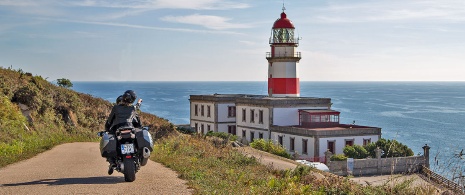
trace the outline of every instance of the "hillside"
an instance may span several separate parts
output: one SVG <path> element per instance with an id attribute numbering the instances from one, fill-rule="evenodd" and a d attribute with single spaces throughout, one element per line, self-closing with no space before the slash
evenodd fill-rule
<path id="1" fill-rule="evenodd" d="M 58 144 L 77 141 L 94 141 L 98 139 L 96 132 L 103 130 L 105 122 L 113 105 L 111 102 L 85 94 L 76 92 L 70 89 L 53 84 L 40 76 L 35 76 L 20 69 L 16 70 L 0 67 L 0 167 L 33 156 Z M 141 118 L 144 126 L 149 126 L 151 132 L 156 139 L 170 132 L 174 132 L 174 125 L 165 120 L 153 115 L 145 113 L 141 113 Z M 123 91 L 128 89 L 120 89 Z"/>

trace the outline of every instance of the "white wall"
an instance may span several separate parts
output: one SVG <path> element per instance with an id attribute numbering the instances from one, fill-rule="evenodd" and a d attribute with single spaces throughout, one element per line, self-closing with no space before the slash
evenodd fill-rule
<path id="1" fill-rule="evenodd" d="M 274 108 L 273 111 L 273 125 L 284 126 L 299 125 L 299 115 L 298 110 L 301 109 L 327 109 L 327 107 L 298 107 L 296 108 Z"/>
<path id="2" fill-rule="evenodd" d="M 283 145 L 287 152 L 293 155 L 296 151 L 299 156 L 306 158 L 309 157 L 314 157 L 314 151 L 315 141 L 313 137 L 307 137 L 294 135 L 282 133 L 272 132 L 271 135 L 272 142 L 278 144 L 278 137 L 281 136 L 283 137 Z M 302 147 L 303 139 L 307 139 L 307 154 L 303 154 L 303 149 Z M 294 152 L 289 151 L 290 147 L 290 138 L 294 138 Z"/>
<path id="3" fill-rule="evenodd" d="M 201 133 L 202 132 L 201 128 L 203 124 L 204 126 L 204 133 L 207 133 L 209 131 L 208 129 L 208 125 L 210 125 L 210 132 L 211 131 L 217 132 L 216 131 L 218 130 L 216 130 L 213 122 L 205 122 L 201 121 L 191 120 L 190 126 L 194 128 L 195 128 L 195 123 L 199 124 L 198 125 L 198 128 L 196 129 L 197 133 Z M 227 133 L 227 128 L 226 131 Z"/>
<path id="4" fill-rule="evenodd" d="M 244 130 L 245 132 L 245 137 L 246 139 L 249 143 L 252 142 L 251 137 L 251 132 L 254 132 L 254 139 L 259 139 L 259 133 L 262 133 L 263 135 L 263 139 L 268 140 L 268 131 L 262 130 L 253 129 L 247 128 L 243 128 L 241 127 L 236 129 L 237 135 L 237 136 L 241 138 L 243 137 L 242 134 Z"/>
<path id="5" fill-rule="evenodd" d="M 228 133 L 228 127 L 229 125 L 233 125 L 235 126 L 237 125 L 233 122 L 234 123 L 224 123 L 218 124 L 218 127 L 217 132 L 221 132 Z M 237 133 L 237 128 L 236 131 Z"/>
<path id="6" fill-rule="evenodd" d="M 236 106 L 236 124 L 239 126 L 244 126 L 263 129 L 268 129 L 270 124 L 269 122 L 269 118 L 270 114 L 269 109 L 266 107 L 243 106 L 242 106 Z M 262 110 L 263 112 L 263 124 L 259 124 L 259 111 Z M 246 122 L 242 121 L 242 117 L 243 109 L 247 110 L 246 111 Z M 252 123 L 250 119 L 250 116 L 252 108 L 254 111 L 254 122 Z"/>
<path id="7" fill-rule="evenodd" d="M 198 102 L 191 102 L 190 107 L 190 116 L 191 120 L 198 120 L 205 121 L 214 122 L 215 118 L 215 114 L 214 103 Z M 198 116 L 195 116 L 195 105 L 198 105 Z M 202 104 L 204 107 L 204 116 L 201 115 L 201 108 Z M 210 117 L 208 117 L 208 106 L 210 106 Z"/>
<path id="8" fill-rule="evenodd" d="M 296 47 L 282 47 L 276 46 L 274 51 L 275 56 L 278 57 L 282 57 L 286 56 L 289 57 L 293 57 L 296 49 Z"/>
<path id="9" fill-rule="evenodd" d="M 332 141 L 334 140 L 336 141 L 335 146 L 335 153 L 338 154 L 343 154 L 343 149 L 345 146 L 345 140 L 350 139 L 354 139 L 354 144 L 357 145 L 363 145 L 363 139 L 371 139 L 371 142 L 375 142 L 378 141 L 378 135 L 367 135 L 366 136 L 362 136 L 342 137 L 319 138 L 319 143 L 320 144 L 319 148 L 319 152 L 320 156 L 324 156 L 324 151 L 325 153 L 328 148 L 328 141 Z"/>
<path id="10" fill-rule="evenodd" d="M 297 78 L 296 62 L 275 62 L 269 67 L 270 69 L 269 74 L 272 74 L 272 77 L 275 78 Z"/>
<path id="11" fill-rule="evenodd" d="M 218 122 L 235 122 L 236 118 L 234 117 L 228 117 L 228 106 L 235 106 L 235 103 L 221 103 L 223 104 L 218 104 Z M 237 111 L 236 109 L 236 113 L 237 115 Z"/>

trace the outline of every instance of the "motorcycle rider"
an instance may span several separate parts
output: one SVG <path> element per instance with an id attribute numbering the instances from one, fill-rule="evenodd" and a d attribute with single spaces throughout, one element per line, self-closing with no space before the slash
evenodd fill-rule
<path id="1" fill-rule="evenodd" d="M 117 98 L 117 104 L 113 107 L 107 120 L 105 124 L 105 131 L 111 134 L 115 135 L 116 130 L 119 128 L 129 128 L 127 129 L 136 128 L 141 128 L 141 122 L 139 117 L 137 113 L 137 110 L 140 106 L 142 99 L 139 99 L 136 106 L 132 105 L 137 97 L 133 90 L 127 90 L 123 95 Z M 116 159 L 112 158 L 106 158 L 110 165 L 108 172 L 111 175 L 113 171 L 113 167 L 116 167 Z M 119 98 L 122 101 L 118 102 Z"/>

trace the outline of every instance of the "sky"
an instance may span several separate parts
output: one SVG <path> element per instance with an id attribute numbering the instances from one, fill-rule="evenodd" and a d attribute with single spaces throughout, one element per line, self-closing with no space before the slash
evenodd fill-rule
<path id="1" fill-rule="evenodd" d="M 48 79 L 68 78 L 72 81 L 267 81 L 267 67 L 266 52 L 270 51 L 269 39 L 274 21 L 279 18 L 283 7 L 283 0 L 47 0 L 0 0 L 0 67 L 20 69 Z M 285 12 L 296 28 L 296 34 L 301 38 L 298 49 L 303 57 L 298 64 L 300 81 L 465 81 L 465 1 L 461 0 L 350 0 L 284 0 Z"/>

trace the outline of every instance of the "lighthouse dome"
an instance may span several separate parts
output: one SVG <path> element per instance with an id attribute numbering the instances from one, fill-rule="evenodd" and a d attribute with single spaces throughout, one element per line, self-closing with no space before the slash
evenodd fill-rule
<path id="1" fill-rule="evenodd" d="M 273 29 L 284 28 L 289 28 L 293 29 L 295 28 L 291 21 L 287 18 L 287 16 L 283 11 L 281 14 L 281 18 L 278 19 L 274 22 Z"/>

